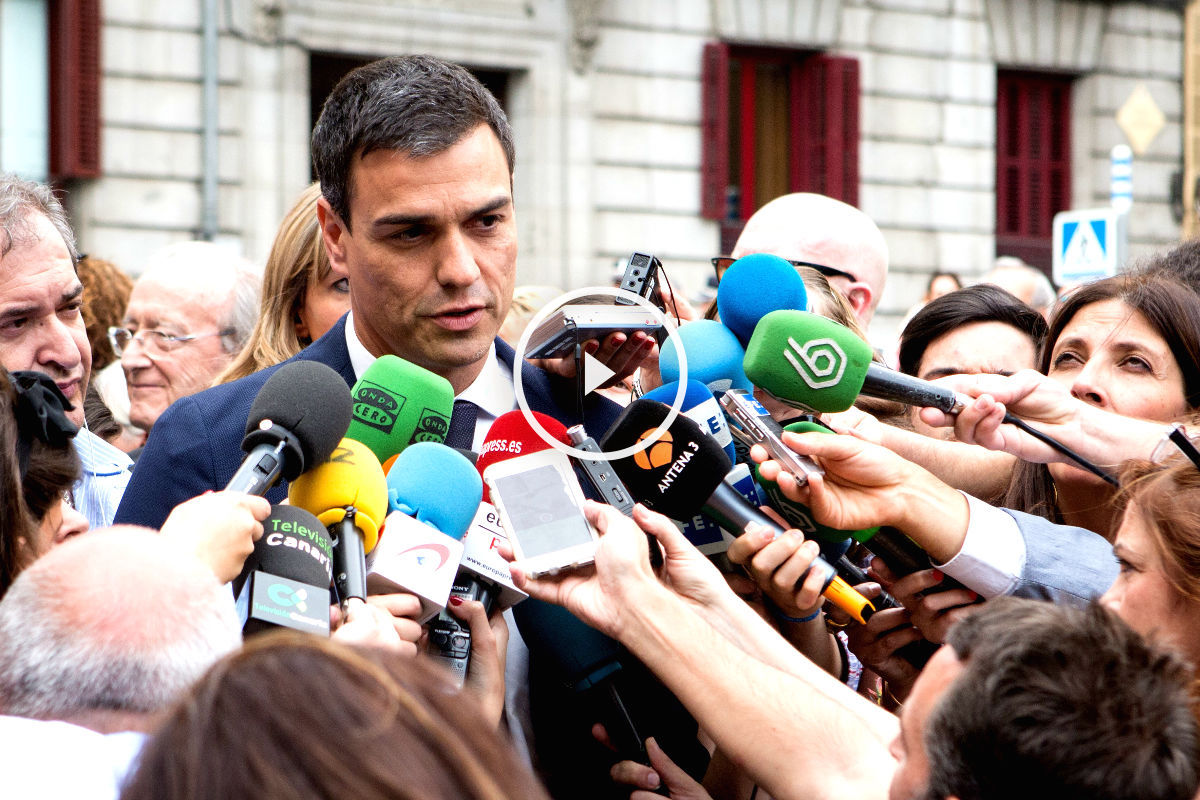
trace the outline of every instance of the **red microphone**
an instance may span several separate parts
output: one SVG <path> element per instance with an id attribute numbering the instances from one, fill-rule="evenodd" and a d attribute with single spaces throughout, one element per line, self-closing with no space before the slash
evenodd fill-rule
<path id="1" fill-rule="evenodd" d="M 482 477 L 486 468 L 492 464 L 519 456 L 548 449 L 552 446 L 534 429 L 521 410 L 514 410 L 501 415 L 492 424 L 481 447 L 476 463 L 477 469 Z M 566 445 L 571 444 L 566 428 L 562 423 L 547 415 L 537 412 L 531 412 L 540 425 L 554 438 Z M 483 501 L 491 502 L 488 487 L 485 482 L 483 489 Z"/>

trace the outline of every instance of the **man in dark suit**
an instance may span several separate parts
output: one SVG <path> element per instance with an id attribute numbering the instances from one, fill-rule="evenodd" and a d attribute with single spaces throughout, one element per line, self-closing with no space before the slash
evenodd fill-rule
<path id="1" fill-rule="evenodd" d="M 491 420 L 516 407 L 512 370 L 521 369 L 523 389 L 530 406 L 569 425 L 579 421 L 573 382 L 514 360 L 513 350 L 495 336 L 511 304 L 517 249 L 512 187 L 513 147 L 511 130 L 495 98 L 463 68 L 427 56 L 410 56 L 377 61 L 349 73 L 330 94 L 312 136 L 313 157 L 322 190 L 317 213 L 332 270 L 349 280 L 351 312 L 324 336 L 293 358 L 325 362 L 352 385 L 376 356 L 392 353 L 448 379 L 456 395 L 455 429 L 459 421 L 458 400 L 471 401 L 475 422 L 472 442 L 477 449 Z M 241 463 L 240 443 L 251 404 L 272 368 L 178 401 L 157 420 L 118 513 L 118 521 L 157 526 L 175 504 L 206 490 L 224 487 Z M 552 746 L 587 737 L 594 718 L 583 719 L 570 699 L 540 700 L 533 701 L 548 712 L 535 726 L 540 741 Z M 650 337 L 612 335 L 595 355 L 619 373 L 632 369 L 651 348 Z M 548 754 L 543 765 L 570 775 L 571 794 L 583 797 L 605 782 L 578 764 L 589 757 L 592 768 L 608 769 L 601 759 L 584 755 L 582 743 L 565 761 Z M 584 402 L 583 420 L 596 435 L 607 429 L 620 408 L 593 394 Z M 564 690 L 562 676 L 550 676 L 533 652 L 533 670 L 550 677 L 535 682 L 553 695 Z M 266 495 L 275 502 L 287 493 L 281 485 Z"/>

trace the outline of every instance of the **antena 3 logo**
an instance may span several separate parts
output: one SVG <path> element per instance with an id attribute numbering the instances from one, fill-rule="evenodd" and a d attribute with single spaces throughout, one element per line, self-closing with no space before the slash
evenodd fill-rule
<path id="1" fill-rule="evenodd" d="M 358 387 L 354 397 L 353 417 L 364 424 L 390 434 L 400 411 L 407 399 L 401 395 L 397 395 L 381 386 L 365 381 L 359 381 L 362 385 Z"/>
<path id="2" fill-rule="evenodd" d="M 807 342 L 802 346 L 789 336 L 788 343 L 791 349 L 784 349 L 783 354 L 799 375 L 812 389 L 822 389 L 837 385 L 841 380 L 845 370 L 847 358 L 840 346 L 831 338 L 814 339 Z"/>
<path id="3" fill-rule="evenodd" d="M 669 431 L 664 431 L 655 443 L 646 449 L 636 452 L 633 457 L 636 465 L 642 469 L 647 470 L 655 469 L 669 463 L 672 458 L 672 449 L 673 438 Z M 655 433 L 655 429 L 649 429 L 641 434 L 638 439 L 639 445 Z"/>

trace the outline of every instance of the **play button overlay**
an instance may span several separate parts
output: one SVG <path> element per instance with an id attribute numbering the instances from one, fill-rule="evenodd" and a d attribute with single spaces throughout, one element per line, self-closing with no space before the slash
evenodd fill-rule
<path id="1" fill-rule="evenodd" d="M 687 358 L 680 341 L 675 339 L 674 346 L 679 358 L 679 385 L 667 416 L 659 427 L 643 436 L 640 441 L 628 447 L 610 452 L 591 452 L 568 446 L 549 434 L 533 414 L 524 393 L 522 369 L 516 367 L 513 371 L 514 390 L 518 406 L 534 431 L 551 447 L 573 458 L 592 461 L 608 461 L 630 457 L 651 447 L 676 419 L 683 404 L 687 381 Z M 522 365 L 533 333 L 549 316 L 564 306 L 574 303 L 595 303 L 597 296 L 608 296 L 638 305 L 660 320 L 669 338 L 675 337 L 677 329 L 671 318 L 643 297 L 625 290 L 608 287 L 589 287 L 572 291 L 560 296 L 537 312 L 530 321 L 515 347 L 514 365 Z M 616 373 L 589 354 L 584 354 L 582 365 L 585 395 L 590 394 Z M 599 439 L 606 431 L 588 430 L 589 435 Z"/>
<path id="2" fill-rule="evenodd" d="M 583 357 L 583 367 L 584 389 L 585 394 L 590 394 L 614 376 L 615 372 L 586 352 Z"/>

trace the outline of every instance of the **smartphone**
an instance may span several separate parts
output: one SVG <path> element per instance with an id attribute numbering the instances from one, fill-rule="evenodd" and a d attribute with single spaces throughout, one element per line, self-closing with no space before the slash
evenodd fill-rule
<path id="1" fill-rule="evenodd" d="M 598 535 L 585 518 L 583 511 L 584 497 L 577 478 L 566 455 L 551 449 L 490 464 L 483 474 L 516 557 L 532 576 L 552 574 L 561 570 L 592 563 Z"/>

